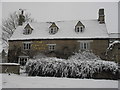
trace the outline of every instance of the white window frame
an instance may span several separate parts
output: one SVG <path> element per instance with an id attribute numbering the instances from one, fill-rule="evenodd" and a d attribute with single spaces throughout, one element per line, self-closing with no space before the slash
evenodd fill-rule
<path id="1" fill-rule="evenodd" d="M 84 40 L 86 41 L 82 40 L 78 40 L 77 42 L 81 43 L 80 44 L 80 50 L 90 50 L 90 43 L 94 41 L 92 40 Z M 86 46 L 85 47 L 85 45 L 86 45 Z"/>
<path id="2" fill-rule="evenodd" d="M 57 31 L 57 27 L 51 27 L 49 31 L 50 34 L 55 34 Z"/>
<path id="3" fill-rule="evenodd" d="M 82 32 L 83 32 L 84 28 L 83 26 L 76 26 L 75 30 L 77 33 Z M 81 30 L 81 28 L 82 28 L 82 29 Z M 78 31 L 78 29 L 79 29 L 79 30 Z"/>
<path id="4" fill-rule="evenodd" d="M 51 51 L 55 51 L 56 47 L 56 44 L 47 44 L 48 46 L 48 50 Z"/>
<path id="5" fill-rule="evenodd" d="M 21 64 L 26 64 L 27 60 L 28 62 L 29 56 L 19 56 L 18 62 L 21 66 Z"/>
<path id="6" fill-rule="evenodd" d="M 89 50 L 89 43 L 87 42 L 81 42 L 80 45 L 80 49 L 83 50 Z"/>
<path id="7" fill-rule="evenodd" d="M 30 50 L 31 48 L 31 42 L 23 42 L 23 49 L 26 50 Z"/>

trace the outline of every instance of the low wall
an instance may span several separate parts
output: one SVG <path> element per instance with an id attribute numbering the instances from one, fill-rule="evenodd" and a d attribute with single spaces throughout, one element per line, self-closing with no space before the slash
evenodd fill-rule
<path id="1" fill-rule="evenodd" d="M 0 63 L 0 73 L 10 73 L 19 74 L 20 72 L 20 65 L 16 63 Z"/>

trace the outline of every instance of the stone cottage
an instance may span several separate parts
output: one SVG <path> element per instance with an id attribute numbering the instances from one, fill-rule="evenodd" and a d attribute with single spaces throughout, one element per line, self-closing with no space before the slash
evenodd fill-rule
<path id="1" fill-rule="evenodd" d="M 91 51 L 102 58 L 105 59 L 105 52 L 107 48 L 109 45 L 109 36 L 106 28 L 105 21 L 104 9 L 99 9 L 98 16 L 99 14 L 98 19 L 94 20 L 78 20 L 64 21 L 46 22 L 40 22 L 28 23 L 30 22 L 24 23 L 20 18 L 19 24 L 12 36 L 9 40 L 8 62 L 17 62 L 23 65 L 24 65 L 29 58 L 33 58 L 37 55 L 41 53 L 45 55 L 50 57 L 67 58 L 75 52 L 86 50 L 90 50 Z M 23 20 L 24 21 L 23 11 L 20 16 Z"/>

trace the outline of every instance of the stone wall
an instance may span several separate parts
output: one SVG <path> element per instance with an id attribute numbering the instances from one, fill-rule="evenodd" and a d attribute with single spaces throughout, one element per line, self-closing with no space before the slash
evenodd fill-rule
<path id="1" fill-rule="evenodd" d="M 20 74 L 20 65 L 19 64 L 9 63 L 3 63 L 1 64 L 0 65 L 0 70 L 3 72 L 0 72 L 1 73 L 9 73 Z"/>
<path id="2" fill-rule="evenodd" d="M 31 57 L 29 58 L 31 58 L 40 53 L 42 53 L 48 56 L 54 56 L 62 58 L 66 58 L 73 54 L 74 52 L 78 52 L 80 49 L 80 42 L 85 41 L 91 42 L 90 43 L 90 50 L 94 52 L 97 55 L 103 58 L 104 58 L 105 52 L 108 46 L 108 40 L 30 40 L 28 41 L 10 41 L 9 44 L 10 48 L 9 49 L 8 59 L 10 59 L 10 56 L 14 56 L 16 55 L 17 57 L 21 55 L 21 53 L 27 55 Z M 31 42 L 32 45 L 30 50 L 24 50 L 23 47 L 23 43 L 26 42 Z M 48 48 L 48 44 L 56 44 L 55 50 L 54 52 L 50 52 Z M 13 51 L 14 53 L 11 52 Z"/>

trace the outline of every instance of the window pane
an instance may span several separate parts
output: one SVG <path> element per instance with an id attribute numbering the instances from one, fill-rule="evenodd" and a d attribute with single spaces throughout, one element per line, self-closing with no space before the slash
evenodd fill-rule
<path id="1" fill-rule="evenodd" d="M 84 43 L 84 49 L 87 49 L 87 45 L 88 44 Z"/>
<path id="2" fill-rule="evenodd" d="M 81 32 L 83 32 L 83 27 L 79 28 L 81 29 Z"/>
<path id="3" fill-rule="evenodd" d="M 83 43 L 80 43 L 80 49 L 83 49 Z"/>
<path id="4" fill-rule="evenodd" d="M 31 43 L 25 43 L 24 42 L 23 47 L 24 50 L 31 49 Z"/>
<path id="5" fill-rule="evenodd" d="M 79 32 L 79 26 L 77 29 L 77 32 Z"/>
<path id="6" fill-rule="evenodd" d="M 50 51 L 54 51 L 55 49 L 55 45 L 50 45 L 48 46 Z"/>
<path id="7" fill-rule="evenodd" d="M 25 49 L 25 42 L 23 45 L 23 49 Z"/>
<path id="8" fill-rule="evenodd" d="M 80 49 L 90 49 L 90 43 L 88 42 L 80 42 Z"/>
<path id="9" fill-rule="evenodd" d="M 83 30 L 82 26 L 81 29 L 82 30 Z"/>
<path id="10" fill-rule="evenodd" d="M 29 44 L 29 49 L 31 49 L 31 44 Z"/>

